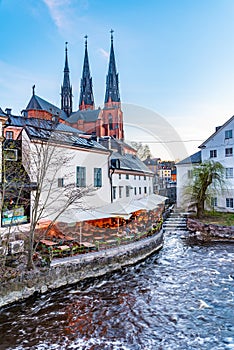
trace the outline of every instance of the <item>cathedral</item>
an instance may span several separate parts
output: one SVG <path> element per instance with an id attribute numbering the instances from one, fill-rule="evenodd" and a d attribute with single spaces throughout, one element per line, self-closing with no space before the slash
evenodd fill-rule
<path id="1" fill-rule="evenodd" d="M 104 108 L 95 108 L 92 79 L 90 71 L 87 42 L 87 36 L 85 36 L 85 45 L 83 69 L 82 73 L 80 89 L 79 106 L 78 110 L 73 110 L 73 102 L 72 87 L 70 81 L 70 73 L 69 69 L 67 43 L 65 47 L 65 60 L 63 82 L 61 89 L 61 107 L 59 108 L 41 98 L 35 94 L 35 85 L 33 88 L 32 96 L 26 108 L 23 112 L 25 117 L 34 118 L 39 118 L 49 120 L 57 120 L 65 124 L 73 127 L 87 134 L 91 134 L 97 137 L 103 137 L 108 136 L 122 141 L 124 140 L 123 119 L 123 113 L 121 109 L 121 103 L 119 89 L 119 80 L 116 65 L 113 41 L 113 32 L 111 29 L 111 40 L 108 71 L 106 79 L 106 87 L 104 103 Z"/>

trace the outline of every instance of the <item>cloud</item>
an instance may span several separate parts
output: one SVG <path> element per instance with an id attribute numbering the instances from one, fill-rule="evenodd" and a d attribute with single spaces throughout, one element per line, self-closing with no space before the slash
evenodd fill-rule
<path id="1" fill-rule="evenodd" d="M 110 58 L 109 57 L 109 53 L 102 48 L 101 48 L 98 50 L 101 55 L 106 59 Z"/>
<path id="2" fill-rule="evenodd" d="M 69 15 L 71 11 L 71 7 L 72 1 L 70 0 L 43 0 L 43 1 L 48 8 L 51 16 L 55 24 L 59 30 L 66 28 L 69 24 L 69 20 L 70 16 Z"/>

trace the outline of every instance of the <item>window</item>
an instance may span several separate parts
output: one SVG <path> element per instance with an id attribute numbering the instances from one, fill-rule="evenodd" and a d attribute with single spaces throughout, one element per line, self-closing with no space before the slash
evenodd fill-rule
<path id="1" fill-rule="evenodd" d="M 217 197 L 212 197 L 211 200 L 211 206 L 214 207 L 212 208 L 217 207 Z"/>
<path id="2" fill-rule="evenodd" d="M 13 131 L 6 131 L 6 139 L 7 139 L 10 140 L 8 139 L 13 140 Z"/>
<path id="3" fill-rule="evenodd" d="M 102 169 L 100 168 L 94 168 L 94 187 L 102 187 Z"/>
<path id="4" fill-rule="evenodd" d="M 233 148 L 226 148 L 225 151 L 225 156 L 228 157 L 233 156 Z"/>
<path id="5" fill-rule="evenodd" d="M 226 178 L 228 179 L 229 178 L 233 178 L 233 168 L 226 168 Z"/>
<path id="6" fill-rule="evenodd" d="M 217 156 L 217 150 L 210 150 L 210 158 L 216 158 Z"/>
<path id="7" fill-rule="evenodd" d="M 121 179 L 121 174 L 119 174 L 119 179 Z"/>
<path id="8" fill-rule="evenodd" d="M 119 198 L 122 198 L 123 192 L 123 186 L 119 186 Z"/>
<path id="9" fill-rule="evenodd" d="M 189 169 L 191 170 L 188 170 L 188 174 L 187 172 L 188 176 L 189 179 L 193 178 L 193 170 Z"/>
<path id="10" fill-rule="evenodd" d="M 232 130 L 226 130 L 225 133 L 225 139 L 229 139 L 233 137 L 232 134 Z"/>
<path id="11" fill-rule="evenodd" d="M 139 180 L 141 180 L 141 176 L 139 176 Z"/>
<path id="12" fill-rule="evenodd" d="M 229 208 L 233 208 L 233 198 L 226 198 L 226 207 Z"/>
<path id="13" fill-rule="evenodd" d="M 144 174 L 144 180 L 146 180 L 146 176 Z"/>
<path id="14" fill-rule="evenodd" d="M 136 175 L 134 175 L 134 180 L 136 180 Z"/>
<path id="15" fill-rule="evenodd" d="M 113 189 L 113 199 L 116 199 L 116 186 L 114 186 Z"/>
<path id="16" fill-rule="evenodd" d="M 4 152 L 4 156 L 5 160 L 12 161 L 17 161 L 18 159 L 18 153 L 16 149 L 5 149 Z"/>
<path id="17" fill-rule="evenodd" d="M 111 114 L 109 114 L 109 129 L 112 130 L 113 130 L 113 118 Z"/>
<path id="18" fill-rule="evenodd" d="M 139 187 L 139 194 L 141 194 L 141 187 Z"/>
<path id="19" fill-rule="evenodd" d="M 129 174 L 126 174 L 126 179 L 129 179 Z"/>
<path id="20" fill-rule="evenodd" d="M 129 197 L 130 193 L 129 186 L 126 186 L 126 197 Z"/>
<path id="21" fill-rule="evenodd" d="M 137 195 L 137 189 L 138 188 L 134 187 L 134 195 Z"/>
<path id="22" fill-rule="evenodd" d="M 144 187 L 144 193 L 147 194 L 147 187 Z"/>
<path id="23" fill-rule="evenodd" d="M 79 187 L 86 187 L 86 168 L 84 167 L 77 166 L 77 171 L 76 186 Z"/>
<path id="24" fill-rule="evenodd" d="M 64 187 L 64 178 L 58 178 L 58 187 Z"/>

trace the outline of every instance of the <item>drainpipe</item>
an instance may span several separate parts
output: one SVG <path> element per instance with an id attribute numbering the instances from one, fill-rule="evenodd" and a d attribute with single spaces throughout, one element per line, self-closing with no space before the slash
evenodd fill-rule
<path id="1" fill-rule="evenodd" d="M 110 166 L 110 162 L 107 163 L 109 163 L 108 165 L 109 169 L 108 174 L 110 182 L 111 190 L 111 203 L 113 203 L 113 184 L 112 177 L 115 171 L 115 168 L 113 168 Z"/>

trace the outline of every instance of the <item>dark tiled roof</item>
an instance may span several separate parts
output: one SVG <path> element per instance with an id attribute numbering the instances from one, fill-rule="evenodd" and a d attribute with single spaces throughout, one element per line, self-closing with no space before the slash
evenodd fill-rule
<path id="1" fill-rule="evenodd" d="M 0 116 L 5 117 L 7 117 L 6 113 L 4 113 L 4 112 L 1 108 L 0 106 Z"/>
<path id="2" fill-rule="evenodd" d="M 115 146 L 118 145 L 122 147 L 123 148 L 127 148 L 135 152 L 136 153 L 137 151 L 134 147 L 123 141 L 119 139 L 117 139 L 113 137 L 111 137 L 111 147 L 113 148 L 117 147 Z"/>
<path id="3" fill-rule="evenodd" d="M 107 149 L 94 140 L 89 139 L 81 137 L 77 135 L 63 132 L 55 130 L 52 130 L 39 128 L 32 126 L 26 126 L 25 129 L 30 139 L 36 139 L 47 140 L 49 139 L 59 144 L 61 144 L 80 147 L 92 149 L 98 149 L 103 151 L 107 151 Z"/>
<path id="4" fill-rule="evenodd" d="M 6 125 L 10 125 L 20 127 L 31 126 L 43 129 L 51 130 L 51 129 L 63 132 L 81 134 L 85 133 L 82 131 L 62 123 L 55 123 L 51 121 L 43 119 L 36 118 L 32 118 L 17 116 L 13 116 L 11 115 L 8 119 Z"/>
<path id="5" fill-rule="evenodd" d="M 84 132 L 78 129 L 72 127 L 68 125 L 62 123 L 58 123 L 58 126 L 57 124 L 56 130 L 60 131 L 69 132 L 81 134 L 85 134 Z"/>
<path id="6" fill-rule="evenodd" d="M 64 120 L 67 119 L 67 116 L 65 112 L 59 108 L 50 103 L 36 95 L 33 95 L 30 100 L 26 108 L 26 110 L 41 110 L 46 111 L 54 115 L 58 116 L 62 119 Z"/>
<path id="7" fill-rule="evenodd" d="M 160 158 L 152 158 L 154 159 L 150 158 L 147 158 L 143 161 L 145 165 L 150 166 L 148 165 L 154 166 L 159 164 L 159 162 Z"/>
<path id="8" fill-rule="evenodd" d="M 199 151 L 190 156 L 175 164 L 177 165 L 190 164 L 190 163 L 192 164 L 197 163 L 201 163 L 201 151 Z"/>
<path id="9" fill-rule="evenodd" d="M 123 154 L 123 155 L 117 152 L 113 152 L 111 156 L 111 159 L 119 159 L 120 161 L 120 169 L 123 170 L 139 171 L 144 173 L 153 174 L 149 169 L 139 158 L 134 155 L 128 154 Z"/>
<path id="10" fill-rule="evenodd" d="M 97 121 L 98 118 L 101 111 L 102 110 L 99 109 L 95 110 L 79 110 L 76 112 L 72 113 L 70 117 L 67 120 L 66 118 L 66 122 L 72 123 L 76 123 L 79 120 L 83 120 L 86 122 L 93 122 Z"/>

